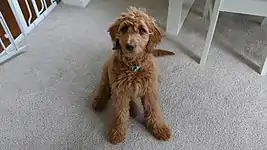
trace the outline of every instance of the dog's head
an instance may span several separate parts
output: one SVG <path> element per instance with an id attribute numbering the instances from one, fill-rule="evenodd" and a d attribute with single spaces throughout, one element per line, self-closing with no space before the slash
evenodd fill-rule
<path id="1" fill-rule="evenodd" d="M 154 48 L 161 40 L 162 36 L 162 31 L 157 25 L 154 18 L 153 17 L 148 15 L 144 9 L 138 9 L 134 7 L 130 7 L 130 8 L 127 13 L 122 13 L 119 18 L 117 18 L 113 24 L 109 27 L 108 31 L 113 42 L 114 48 L 112 49 L 120 49 L 124 55 L 131 56 L 142 53 L 151 53 Z"/>

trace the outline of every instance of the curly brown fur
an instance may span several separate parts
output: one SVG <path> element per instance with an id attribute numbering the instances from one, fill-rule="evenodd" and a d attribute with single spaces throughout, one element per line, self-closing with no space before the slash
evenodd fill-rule
<path id="1" fill-rule="evenodd" d="M 96 110 L 100 111 L 104 109 L 108 101 L 110 100 L 112 108 L 112 113 L 111 115 L 112 119 L 108 135 L 108 139 L 113 145 L 122 142 L 125 138 L 128 121 L 130 116 L 135 117 L 136 115 L 135 111 L 136 107 L 135 100 L 140 96 L 144 111 L 144 116 L 146 120 L 146 126 L 148 130 L 153 136 L 159 140 L 168 140 L 171 138 L 171 134 L 170 130 L 165 123 L 163 119 L 158 101 L 158 85 L 159 87 L 157 71 L 156 59 L 153 53 L 157 44 L 161 41 L 162 35 L 162 31 L 156 24 L 154 18 L 150 16 L 143 10 L 131 7 L 128 12 L 121 14 L 110 27 L 108 31 L 113 42 L 117 38 L 121 49 L 115 50 L 113 54 L 103 66 L 102 71 L 100 85 L 95 97 L 93 98 L 92 107 Z M 134 71 L 130 68 L 133 66 L 140 66 L 141 70 Z"/>

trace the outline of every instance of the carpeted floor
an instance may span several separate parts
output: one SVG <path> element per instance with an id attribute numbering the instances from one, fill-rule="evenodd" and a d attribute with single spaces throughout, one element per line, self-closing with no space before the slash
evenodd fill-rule
<path id="1" fill-rule="evenodd" d="M 58 150 L 65 149 L 80 150 L 99 150 L 120 149 L 175 150 L 180 149 L 193 150 L 260 150 L 267 149 L 267 76 L 261 76 L 257 73 L 258 65 L 264 60 L 263 49 L 267 42 L 265 31 L 258 24 L 261 18 L 234 14 L 222 13 L 207 64 L 202 68 L 197 62 L 200 54 L 203 49 L 203 44 L 208 25 L 200 16 L 203 6 L 203 0 L 199 0 L 194 6 L 184 25 L 178 37 L 166 37 L 160 47 L 173 50 L 178 55 L 158 59 L 159 71 L 161 79 L 160 102 L 166 121 L 172 130 L 173 136 L 172 140 L 168 142 L 161 142 L 154 139 L 138 121 L 131 120 L 126 141 L 121 144 L 114 146 L 108 143 L 106 138 L 108 113 L 97 114 L 87 107 L 89 94 L 93 91 L 99 80 L 100 70 L 101 65 L 112 52 L 110 39 L 106 31 L 109 25 L 117 15 L 130 5 L 146 7 L 164 26 L 166 20 L 168 0 L 94 0 L 84 9 L 63 5 L 57 8 L 24 40 L 23 44 L 30 44 L 28 52 L 0 66 L 0 149 L 7 150 L 48 150 L 53 149 Z"/>

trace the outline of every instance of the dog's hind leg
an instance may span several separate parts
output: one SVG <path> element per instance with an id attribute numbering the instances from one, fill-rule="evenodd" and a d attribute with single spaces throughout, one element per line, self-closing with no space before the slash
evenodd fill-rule
<path id="1" fill-rule="evenodd" d="M 106 107 L 107 103 L 110 98 L 110 88 L 109 83 L 108 72 L 107 67 L 104 66 L 101 76 L 99 88 L 97 89 L 96 94 L 93 99 L 92 103 L 92 107 L 97 111 L 101 111 Z"/>

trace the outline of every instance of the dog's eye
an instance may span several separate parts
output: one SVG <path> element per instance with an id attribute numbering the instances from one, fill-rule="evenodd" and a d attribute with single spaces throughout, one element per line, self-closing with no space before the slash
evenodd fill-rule
<path id="1" fill-rule="evenodd" d="M 120 30 L 120 32 L 124 33 L 127 32 L 128 28 L 126 25 L 124 28 L 123 26 Z"/>
<path id="2" fill-rule="evenodd" d="M 146 33 L 146 30 L 144 28 L 140 28 L 139 31 L 141 34 Z"/>

